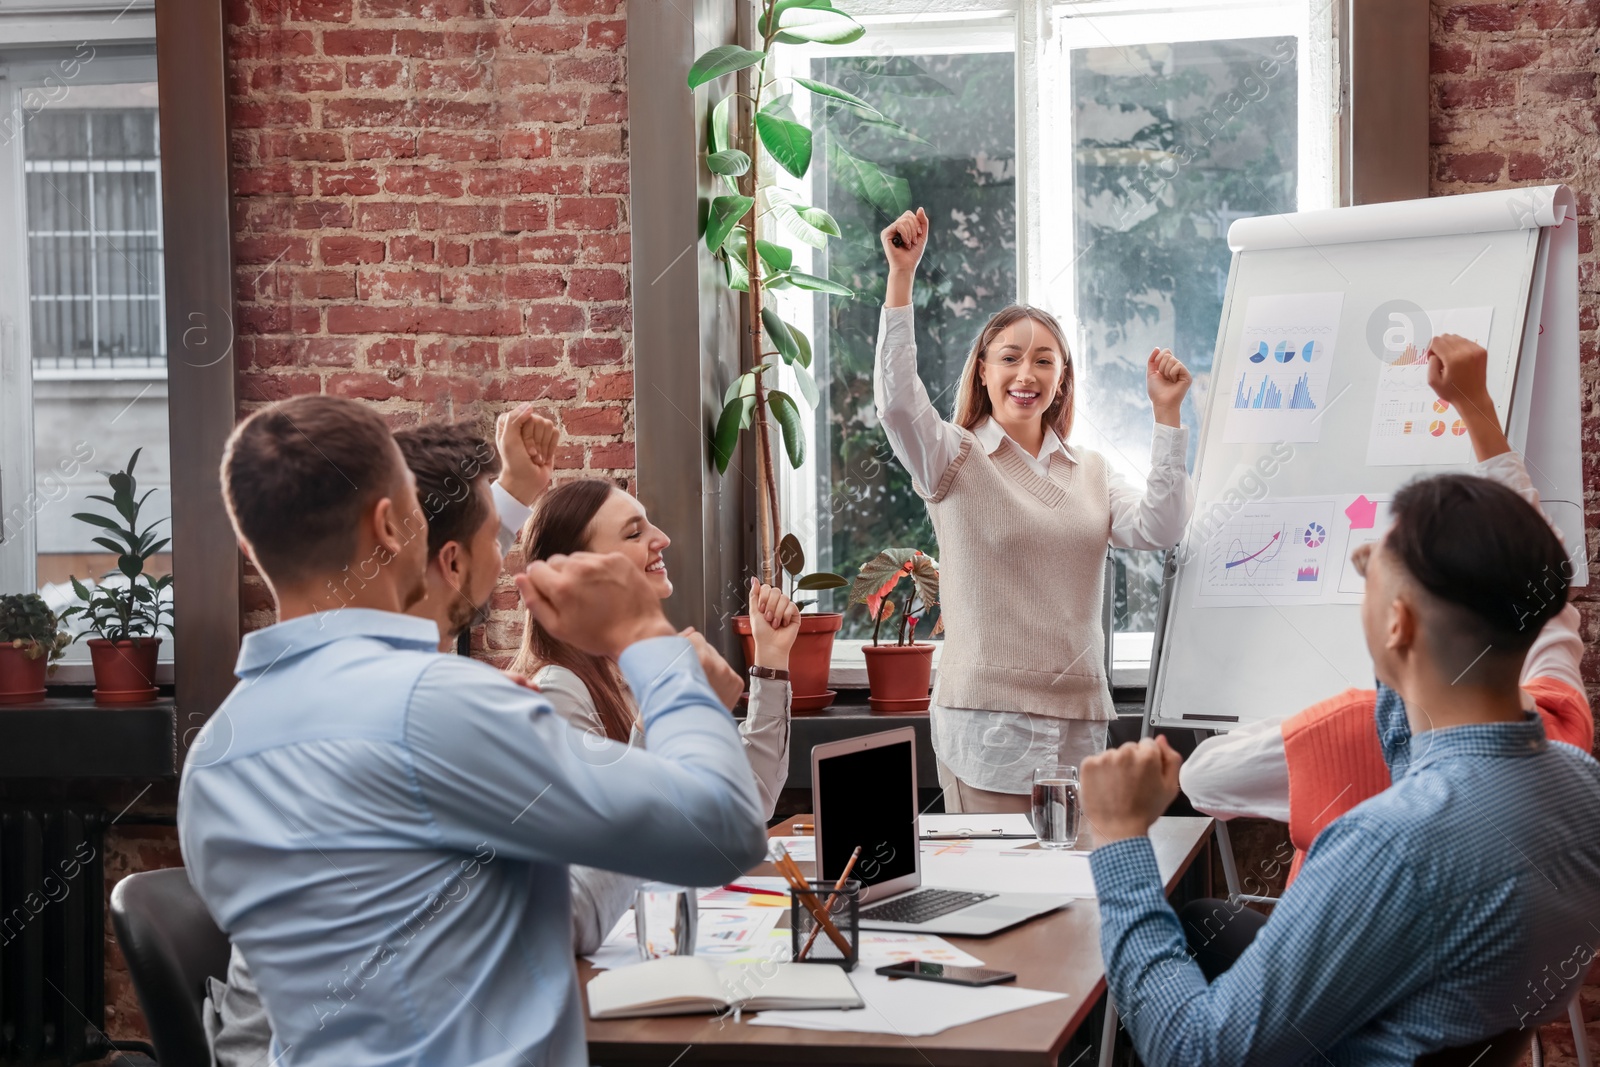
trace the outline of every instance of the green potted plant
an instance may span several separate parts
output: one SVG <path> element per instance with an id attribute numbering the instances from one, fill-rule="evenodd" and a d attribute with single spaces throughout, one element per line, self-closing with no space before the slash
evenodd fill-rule
<path id="1" fill-rule="evenodd" d="M 44 698 L 46 676 L 71 640 L 71 635 L 60 626 L 60 621 L 38 593 L 0 594 L 0 705 L 31 703 Z"/>
<path id="2" fill-rule="evenodd" d="M 804 331 L 784 321 L 764 297 L 767 289 L 792 289 L 851 297 L 851 288 L 796 268 L 792 241 L 822 250 L 841 231 L 826 210 L 808 205 L 772 180 L 779 168 L 796 179 L 806 178 L 815 149 L 826 154 L 833 168 L 855 194 L 892 219 L 910 206 L 909 183 L 852 153 L 847 145 L 817 136 L 825 111 L 844 109 L 892 136 L 911 136 L 861 97 L 818 80 L 776 77 L 772 56 L 777 45 L 848 44 L 865 34 L 864 27 L 830 0 L 758 0 L 757 48 L 720 44 L 696 58 L 686 78 L 690 91 L 744 70 L 746 85 L 709 103 L 706 166 L 720 190 L 699 200 L 705 246 L 722 264 L 726 285 L 747 296 L 746 329 L 740 343 L 739 374 L 728 387 L 710 443 L 714 464 L 725 475 L 745 429 L 754 430 L 758 574 L 769 585 L 785 566 L 782 548 L 794 539 L 784 535 L 769 423 L 776 422 L 790 467 L 799 468 L 805 461 L 807 417 L 795 397 L 772 384 L 787 366 L 806 407 L 815 407 L 820 394 L 811 374 L 812 346 Z M 819 710 L 831 703 L 826 668 L 843 613 L 808 613 L 791 661 L 809 665 L 792 672 L 794 710 Z M 791 105 L 796 92 L 810 96 L 812 122 L 802 122 Z M 748 632 L 748 617 L 734 620 L 741 633 Z M 800 589 L 827 588 L 801 584 Z"/>
<path id="3" fill-rule="evenodd" d="M 917 623 L 938 603 L 939 575 L 936 561 L 916 548 L 891 548 L 880 553 L 862 565 L 851 589 L 851 602 L 864 604 L 874 624 L 872 645 L 864 647 L 870 692 L 869 702 L 874 712 L 895 713 L 926 711 L 929 706 L 933 643 L 914 641 Z M 909 579 L 909 588 L 898 610 L 897 639 L 893 644 L 879 644 L 883 623 L 897 613 L 893 592 L 904 579 Z M 942 628 L 942 616 L 931 633 L 936 636 Z"/>
<path id="4" fill-rule="evenodd" d="M 837 693 L 827 688 L 834 636 L 842 623 L 843 613 L 806 612 L 806 608 L 816 606 L 816 598 L 802 599 L 799 594 L 848 586 L 849 580 L 831 572 L 817 572 L 802 575 L 805 565 L 804 549 L 796 537 L 785 535 L 779 546 L 779 563 L 788 585 L 787 593 L 801 609 L 800 631 L 790 655 L 791 714 L 820 711 L 831 704 Z M 738 615 L 733 620 L 747 663 L 754 663 L 754 642 L 749 615 Z"/>
<path id="5" fill-rule="evenodd" d="M 126 468 L 106 475 L 112 496 L 92 495 L 88 498 L 112 506 L 116 517 L 89 512 L 75 513 L 74 518 L 105 532 L 94 537 L 94 543 L 117 555 L 117 570 L 108 573 L 91 589 L 72 575 L 71 582 L 80 603 L 65 610 L 62 620 L 81 616 L 88 626 L 83 635 L 95 635 L 88 640 L 95 680 L 95 698 L 102 703 L 120 704 L 145 702 L 156 698 L 155 670 L 162 628 L 171 633 L 171 605 L 161 595 L 171 587 L 172 575 L 153 577 L 145 572 L 147 560 L 168 544 L 169 538 L 156 539 L 154 531 L 161 519 L 140 529 L 140 513 L 153 488 L 138 496 L 134 469 L 142 449 L 135 449 Z"/>

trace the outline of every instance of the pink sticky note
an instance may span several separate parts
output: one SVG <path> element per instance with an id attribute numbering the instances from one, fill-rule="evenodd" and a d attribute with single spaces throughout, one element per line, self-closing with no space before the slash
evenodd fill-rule
<path id="1" fill-rule="evenodd" d="M 1352 504 L 1344 510 L 1349 520 L 1351 529 L 1370 529 L 1374 527 L 1377 507 L 1376 503 L 1361 495 Z"/>

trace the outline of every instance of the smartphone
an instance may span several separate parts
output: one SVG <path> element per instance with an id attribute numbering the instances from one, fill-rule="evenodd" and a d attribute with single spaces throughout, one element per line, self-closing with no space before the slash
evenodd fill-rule
<path id="1" fill-rule="evenodd" d="M 891 977 L 909 978 L 971 986 L 983 986 L 1013 981 L 1017 978 L 1014 973 L 988 969 L 952 966 L 916 960 L 909 960 L 877 968 L 875 973 Z"/>

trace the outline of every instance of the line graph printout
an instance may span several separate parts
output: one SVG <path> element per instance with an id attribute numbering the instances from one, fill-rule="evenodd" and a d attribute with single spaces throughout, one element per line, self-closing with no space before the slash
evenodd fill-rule
<path id="1" fill-rule="evenodd" d="M 1334 498 L 1293 498 L 1246 504 L 1230 517 L 1201 548 L 1203 556 L 1196 602 L 1198 606 L 1258 606 L 1262 604 L 1300 604 L 1325 602 L 1337 582 L 1337 568 L 1329 571 L 1331 541 L 1342 532 L 1335 521 L 1337 514 Z"/>
<path id="2" fill-rule="evenodd" d="M 1329 383 L 1344 293 L 1334 292 L 1250 297 L 1240 337 L 1228 374 L 1218 376 L 1218 386 L 1229 389 L 1224 440 L 1231 443 L 1274 442 L 1317 442 L 1320 433 L 1320 414 L 1329 401 Z"/>

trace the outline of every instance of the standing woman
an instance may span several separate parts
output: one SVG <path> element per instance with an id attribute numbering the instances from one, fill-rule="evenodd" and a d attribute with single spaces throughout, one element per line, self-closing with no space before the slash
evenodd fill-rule
<path id="1" fill-rule="evenodd" d="M 945 641 L 933 696 L 932 735 L 947 812 L 1027 812 L 1034 768 L 1055 763 L 1074 765 L 1105 748 L 1107 722 L 1115 716 L 1103 664 L 1106 639 L 1101 619 L 1106 546 L 1158 550 L 1177 545 L 1188 517 L 1193 492 L 1185 467 L 1187 432 L 1179 423 L 1179 407 L 1191 383 L 1190 371 L 1166 349 L 1150 352 L 1146 382 L 1156 420 L 1149 487 L 1142 493 L 1111 470 L 1100 453 L 1066 444 L 1073 418 L 1074 374 L 1068 347 L 1056 318 L 1037 308 L 1014 304 L 991 317 L 976 339 L 962 371 L 951 421 L 940 419 L 917 372 L 911 296 L 915 270 L 927 243 L 929 224 L 923 209 L 904 214 L 880 234 L 889 269 L 874 381 L 875 405 L 891 445 L 927 506 L 938 539 Z"/>

